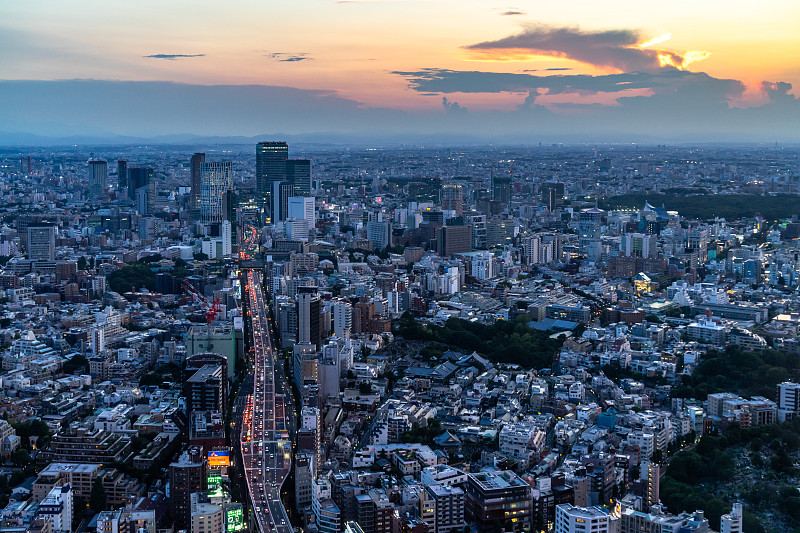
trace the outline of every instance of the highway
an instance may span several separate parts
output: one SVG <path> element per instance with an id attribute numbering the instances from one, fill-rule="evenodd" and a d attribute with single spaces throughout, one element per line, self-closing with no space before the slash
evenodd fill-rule
<path id="1" fill-rule="evenodd" d="M 276 388 L 281 391 L 285 390 L 285 377 L 276 367 L 276 354 L 273 349 L 266 303 L 264 299 L 261 271 L 249 270 L 245 273 L 247 277 L 247 307 L 251 324 L 253 357 L 253 393 L 248 399 L 244 408 L 240 435 L 242 459 L 250 499 L 255 520 L 254 529 L 261 533 L 274 532 L 291 533 L 293 529 L 281 498 L 281 488 L 291 470 L 292 462 L 292 444 L 289 437 L 290 424 L 285 411 L 285 400 L 283 394 L 276 394 Z"/>

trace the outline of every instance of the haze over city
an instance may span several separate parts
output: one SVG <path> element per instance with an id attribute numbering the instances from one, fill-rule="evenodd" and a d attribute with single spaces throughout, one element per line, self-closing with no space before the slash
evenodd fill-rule
<path id="1" fill-rule="evenodd" d="M 792 1 L 634 3 L 629 1 L 593 2 L 516 2 L 435 0 L 305 0 L 301 2 L 107 2 L 80 0 L 3 3 L 0 25 L 0 114 L 0 140 L 79 137 L 123 141 L 119 136 L 150 137 L 163 135 L 240 136 L 285 133 L 329 142 L 363 140 L 446 142 L 452 141 L 533 143 L 541 141 L 594 142 L 711 141 L 798 142 L 800 65 L 798 60 L 800 5 Z"/>

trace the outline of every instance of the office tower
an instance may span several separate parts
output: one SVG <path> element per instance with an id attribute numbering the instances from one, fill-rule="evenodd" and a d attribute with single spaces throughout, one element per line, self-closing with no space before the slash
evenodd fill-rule
<path id="1" fill-rule="evenodd" d="M 202 177 L 201 166 L 205 161 L 205 153 L 195 153 L 191 158 L 190 162 L 191 182 L 190 211 L 191 209 L 193 218 L 199 218 L 202 192 Z"/>
<path id="2" fill-rule="evenodd" d="M 300 196 L 294 196 L 289 198 L 288 203 L 288 217 L 291 218 L 307 220 L 309 228 L 314 228 L 316 224 L 315 209 L 315 201 L 314 197 Z"/>
<path id="3" fill-rule="evenodd" d="M 628 257 L 641 257 L 646 258 L 653 257 L 657 257 L 657 235 L 647 235 L 639 233 L 628 233 L 623 238 L 621 242 L 621 250 Z"/>
<path id="4" fill-rule="evenodd" d="M 296 159 L 294 160 L 287 160 L 286 167 L 286 180 L 294 186 L 295 194 L 299 196 L 311 196 L 313 191 L 312 187 L 311 166 L 311 160 L 303 159 Z"/>
<path id="5" fill-rule="evenodd" d="M 286 220 L 288 216 L 288 212 L 289 198 L 295 196 L 294 185 L 288 182 L 274 181 L 272 189 L 272 223 L 275 224 Z"/>
<path id="6" fill-rule="evenodd" d="M 56 226 L 28 226 L 27 231 L 27 247 L 29 260 L 34 261 L 55 261 L 55 246 Z"/>
<path id="7" fill-rule="evenodd" d="M 720 533 L 743 533 L 743 518 L 742 503 L 734 503 L 730 513 L 721 516 Z"/>
<path id="8" fill-rule="evenodd" d="M 213 364 L 206 364 L 194 373 L 185 383 L 185 393 L 188 411 L 225 411 L 226 399 L 227 380 L 222 366 Z"/>
<path id="9" fill-rule="evenodd" d="M 511 176 L 493 176 L 492 181 L 492 194 L 493 200 L 499 202 L 501 210 L 507 208 L 511 200 L 512 189 Z"/>
<path id="10" fill-rule="evenodd" d="M 440 201 L 443 210 L 448 210 L 455 211 L 457 216 L 463 216 L 463 187 L 459 184 L 444 184 L 440 192 Z"/>
<path id="11" fill-rule="evenodd" d="M 200 164 L 201 180 L 200 217 L 203 225 L 207 226 L 220 223 L 225 220 L 229 220 L 227 201 L 227 194 L 233 190 L 232 162 L 210 162 Z"/>
<path id="12" fill-rule="evenodd" d="M 93 160 L 88 162 L 89 166 L 89 197 L 92 202 L 98 202 L 102 201 L 105 192 L 107 188 L 108 180 L 108 166 L 106 160 Z"/>
<path id="13" fill-rule="evenodd" d="M 548 211 L 552 212 L 557 208 L 562 206 L 563 204 L 565 193 L 565 188 L 564 183 L 554 182 L 547 182 L 542 184 L 540 191 L 541 193 L 541 204 L 547 207 Z"/>
<path id="14" fill-rule="evenodd" d="M 133 167 L 128 169 L 128 195 L 129 199 L 135 201 L 140 214 L 152 214 L 155 210 L 155 189 L 154 172 L 152 168 L 146 167 Z"/>
<path id="15" fill-rule="evenodd" d="M 437 247 L 437 254 L 442 257 L 446 257 L 458 253 L 463 253 L 472 251 L 472 228 L 468 226 L 446 226 L 439 228 L 438 232 Z"/>
<path id="16" fill-rule="evenodd" d="M 202 446 L 190 446 L 180 457 L 178 461 L 171 463 L 169 469 L 170 497 L 171 501 L 170 510 L 173 521 L 177 528 L 182 528 L 190 523 L 191 515 L 191 494 L 206 490 L 206 468 Z"/>
<path id="17" fill-rule="evenodd" d="M 579 240 L 580 252 L 585 255 L 588 259 L 594 261 L 599 260 L 601 251 L 600 242 L 602 234 L 602 228 L 603 220 L 606 214 L 603 210 L 596 208 L 582 210 L 579 216 Z"/>
<path id="18" fill-rule="evenodd" d="M 309 232 L 308 221 L 302 219 L 288 218 L 284 223 L 284 229 L 287 239 L 294 241 L 309 241 Z"/>
<path id="19" fill-rule="evenodd" d="M 522 531 L 531 527 L 532 505 L 532 499 L 531 486 L 512 471 L 499 471 L 469 474 L 467 478 L 466 513 L 468 520 L 475 522 L 478 532 L 483 533 L 496 530 L 497 523 L 503 526 L 510 525 L 512 531 Z"/>
<path id="20" fill-rule="evenodd" d="M 321 301 L 320 297 L 315 287 L 299 287 L 297 297 L 298 339 L 298 343 L 309 343 L 318 347 L 322 347 L 321 320 L 320 322 Z"/>
<path id="21" fill-rule="evenodd" d="M 388 221 L 372 221 L 367 223 L 366 234 L 368 240 L 372 243 L 373 249 L 377 249 L 382 250 L 391 245 L 391 223 Z"/>
<path id="22" fill-rule="evenodd" d="M 607 533 L 612 530 L 610 526 L 611 518 L 608 510 L 602 507 L 598 506 L 586 508 L 576 507 L 570 504 L 561 504 L 556 506 L 555 519 L 555 533 Z"/>
<path id="23" fill-rule="evenodd" d="M 284 142 L 259 142 L 256 149 L 256 191 L 261 208 L 264 212 L 265 218 L 271 221 L 272 217 L 272 193 L 273 181 L 285 182 L 287 178 L 288 143 Z"/>
<path id="24" fill-rule="evenodd" d="M 117 190 L 120 191 L 124 189 L 128 186 L 128 177 L 127 160 L 117 160 Z"/>

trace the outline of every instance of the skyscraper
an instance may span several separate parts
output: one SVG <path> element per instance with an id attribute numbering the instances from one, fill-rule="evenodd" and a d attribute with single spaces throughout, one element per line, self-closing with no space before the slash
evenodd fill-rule
<path id="1" fill-rule="evenodd" d="M 205 161 L 205 153 L 195 153 L 191 158 L 190 162 L 191 178 L 191 185 L 190 208 L 193 218 L 199 218 L 201 199 L 202 182 L 201 179 L 201 166 Z"/>
<path id="2" fill-rule="evenodd" d="M 308 221 L 308 227 L 312 229 L 315 225 L 315 201 L 313 197 L 292 196 L 288 200 L 288 218 L 303 219 Z"/>
<path id="3" fill-rule="evenodd" d="M 27 240 L 28 258 L 33 261 L 55 261 L 55 242 L 56 230 L 55 226 L 28 226 L 27 231 Z"/>
<path id="4" fill-rule="evenodd" d="M 282 182 L 286 181 L 287 177 L 288 143 L 284 142 L 259 142 L 256 149 L 256 191 L 260 205 L 263 210 L 266 219 L 272 219 L 272 188 L 275 181 Z"/>
<path id="5" fill-rule="evenodd" d="M 506 208 L 511 200 L 512 188 L 510 176 L 493 176 L 492 181 L 492 195 L 494 200 L 500 203 L 501 208 Z"/>
<path id="6" fill-rule="evenodd" d="M 459 184 L 444 184 L 440 192 L 440 198 L 443 211 L 444 210 L 451 210 L 456 212 L 456 216 L 463 216 L 463 187 Z"/>
<path id="7" fill-rule="evenodd" d="M 564 183 L 553 182 L 542 183 L 541 194 L 541 203 L 547 207 L 548 211 L 552 212 L 558 207 L 562 206 L 565 193 Z"/>
<path id="8" fill-rule="evenodd" d="M 154 172 L 152 168 L 148 167 L 133 167 L 128 169 L 128 198 L 137 202 L 140 214 L 152 214 L 155 209 L 155 189 Z"/>
<path id="9" fill-rule="evenodd" d="M 117 171 L 117 190 L 120 191 L 128 186 L 128 177 L 127 160 L 118 160 L 117 163 L 118 170 Z"/>
<path id="10" fill-rule="evenodd" d="M 295 196 L 294 187 L 292 183 L 285 181 L 273 181 L 272 200 L 271 220 L 273 224 L 280 222 L 285 221 L 288 216 L 289 197 Z"/>
<path id="11" fill-rule="evenodd" d="M 286 164 L 286 176 L 287 180 L 294 185 L 295 194 L 299 196 L 311 196 L 312 191 L 311 164 L 311 160 L 305 159 L 296 159 L 294 160 L 288 160 Z"/>
<path id="12" fill-rule="evenodd" d="M 322 337 L 320 316 L 321 304 L 320 297 L 315 287 L 299 287 L 297 297 L 298 337 L 298 343 L 308 343 L 313 344 L 319 348 L 322 344 Z"/>
<path id="13" fill-rule="evenodd" d="M 233 190 L 232 162 L 210 162 L 200 164 L 201 180 L 200 219 L 204 225 L 216 224 L 229 219 L 226 194 Z"/>
<path id="14" fill-rule="evenodd" d="M 92 202 L 98 202 L 102 200 L 104 192 L 106 191 L 108 182 L 108 168 L 106 160 L 92 160 L 87 163 L 89 163 L 89 197 Z"/>
<path id="15" fill-rule="evenodd" d="M 581 253 L 585 254 L 589 260 L 598 260 L 600 257 L 600 242 L 602 234 L 601 230 L 604 218 L 606 214 L 603 210 L 596 208 L 582 210 L 579 216 L 579 244 Z"/>

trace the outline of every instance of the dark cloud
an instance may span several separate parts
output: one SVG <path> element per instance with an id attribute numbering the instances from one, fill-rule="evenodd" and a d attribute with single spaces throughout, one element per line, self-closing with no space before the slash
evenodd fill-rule
<path id="1" fill-rule="evenodd" d="M 308 60 L 312 60 L 314 58 L 309 57 L 307 53 L 299 53 L 295 54 L 278 52 L 269 54 L 266 57 L 282 62 L 299 62 Z"/>
<path id="2" fill-rule="evenodd" d="M 442 103 L 443 107 L 448 114 L 462 114 L 467 112 L 467 108 L 463 107 L 457 102 L 449 100 L 447 97 L 442 97 Z"/>
<path id="3" fill-rule="evenodd" d="M 482 54 L 506 54 L 513 51 L 523 51 L 527 53 L 567 58 L 600 67 L 612 67 L 626 72 L 635 71 L 653 70 L 661 68 L 660 55 L 668 57 L 673 64 L 680 65 L 683 61 L 683 57 L 672 52 L 647 48 L 641 48 L 637 46 L 641 41 L 639 32 L 634 30 L 583 31 L 578 28 L 556 27 L 538 25 L 525 28 L 521 33 L 493 41 L 487 41 L 463 47 Z"/>
<path id="4" fill-rule="evenodd" d="M 525 73 L 534 72 L 558 71 L 569 71 L 574 69 L 570 67 L 557 67 L 557 68 L 535 69 L 525 69 L 521 71 Z"/>
<path id="5" fill-rule="evenodd" d="M 188 58 L 203 57 L 207 54 L 170 54 L 158 53 L 160 54 L 145 55 L 144 58 L 149 58 L 170 60 L 174 60 Z"/>
<path id="6" fill-rule="evenodd" d="M 501 15 L 506 16 L 513 16 L 526 15 L 527 13 L 520 10 L 514 9 L 509 9 L 509 10 L 502 12 Z"/>
<path id="7" fill-rule="evenodd" d="M 531 89 L 547 89 L 550 94 L 565 93 L 574 93 L 583 91 L 614 93 L 632 89 L 652 89 L 657 92 L 666 88 L 695 79 L 704 79 L 710 83 L 725 86 L 723 90 L 739 94 L 743 89 L 742 84 L 735 80 L 721 80 L 699 73 L 667 69 L 656 72 L 637 72 L 592 76 L 593 75 L 549 75 L 541 76 L 529 74 L 484 72 L 480 71 L 459 71 L 431 68 L 413 72 L 393 72 L 407 78 L 410 88 L 420 92 L 457 93 L 483 93 L 524 92 Z"/>

